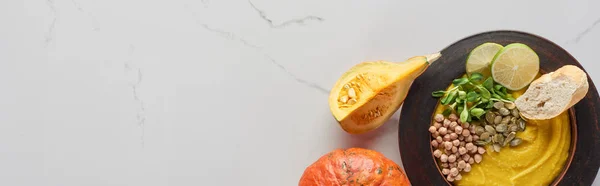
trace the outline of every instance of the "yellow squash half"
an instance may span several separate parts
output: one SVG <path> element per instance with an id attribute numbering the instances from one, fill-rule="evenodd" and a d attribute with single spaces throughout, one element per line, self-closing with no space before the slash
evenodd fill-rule
<path id="1" fill-rule="evenodd" d="M 390 118 L 403 102 L 413 81 L 427 69 L 431 63 L 440 57 L 440 53 L 424 56 L 416 56 L 402 62 L 391 62 L 385 61 L 363 62 L 356 65 L 342 75 L 332 89 L 328 100 L 331 111 L 333 115 L 346 132 L 354 134 L 363 133 L 377 128 Z"/>

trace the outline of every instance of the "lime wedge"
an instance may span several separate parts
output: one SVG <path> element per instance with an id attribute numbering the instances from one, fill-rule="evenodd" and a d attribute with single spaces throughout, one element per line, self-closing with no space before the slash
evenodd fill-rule
<path id="1" fill-rule="evenodd" d="M 492 76 L 495 81 L 510 90 L 519 90 L 525 87 L 531 83 L 539 72 L 539 57 L 531 48 L 524 44 L 518 43 L 514 43 L 506 46 L 496 55 L 492 61 L 491 70 Z"/>
<path id="2" fill-rule="evenodd" d="M 490 64 L 494 57 L 499 51 L 503 49 L 502 45 L 496 43 L 492 43 L 488 42 L 478 46 L 472 50 L 467 58 L 466 63 L 466 72 L 470 75 L 473 73 L 480 73 L 486 78 L 490 76 Z"/>

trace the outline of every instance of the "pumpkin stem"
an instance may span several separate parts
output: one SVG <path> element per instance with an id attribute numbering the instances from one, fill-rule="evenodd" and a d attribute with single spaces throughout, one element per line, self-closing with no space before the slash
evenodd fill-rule
<path id="1" fill-rule="evenodd" d="M 432 63 L 441 57 L 441 53 L 439 52 L 436 53 L 427 55 L 425 55 L 427 63 L 430 64 Z"/>

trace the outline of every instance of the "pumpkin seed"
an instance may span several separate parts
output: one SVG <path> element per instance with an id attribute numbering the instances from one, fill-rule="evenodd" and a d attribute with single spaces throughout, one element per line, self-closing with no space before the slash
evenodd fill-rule
<path id="1" fill-rule="evenodd" d="M 354 89 L 355 88 L 349 88 L 348 91 L 348 96 L 351 98 L 355 98 L 356 97 L 356 93 Z"/>
<path id="2" fill-rule="evenodd" d="M 524 131 L 526 128 L 526 122 L 522 119 L 520 119 L 517 121 L 520 131 Z"/>
<path id="3" fill-rule="evenodd" d="M 480 135 L 479 139 L 483 140 L 487 140 L 490 136 L 490 133 L 486 132 L 484 132 Z"/>
<path id="4" fill-rule="evenodd" d="M 484 131 L 485 133 L 485 131 L 484 127 L 478 126 L 476 126 L 475 130 L 477 135 L 481 135 Z M 488 126 L 490 125 L 485 125 Z"/>
<path id="5" fill-rule="evenodd" d="M 511 112 L 511 114 L 514 116 L 512 117 L 519 118 L 520 117 L 519 110 L 517 109 L 513 109 Z"/>
<path id="6" fill-rule="evenodd" d="M 482 140 L 477 140 L 476 142 L 475 140 L 475 145 L 479 146 L 483 146 L 488 144 L 490 142 Z"/>
<path id="7" fill-rule="evenodd" d="M 518 138 L 513 139 L 510 143 L 511 148 L 512 147 L 520 145 L 522 143 L 522 139 Z"/>
<path id="8" fill-rule="evenodd" d="M 509 120 L 509 124 L 516 124 L 517 118 L 515 117 L 511 117 L 510 122 Z"/>
<path id="9" fill-rule="evenodd" d="M 519 130 L 518 126 L 515 124 L 512 124 L 508 125 L 508 128 L 510 132 L 515 132 Z"/>
<path id="10" fill-rule="evenodd" d="M 495 129 L 497 132 L 503 132 L 507 131 L 507 125 L 505 124 L 500 124 L 496 126 Z"/>
<path id="11" fill-rule="evenodd" d="M 498 144 L 493 144 L 493 150 L 497 152 L 500 152 L 501 146 Z"/>
<path id="12" fill-rule="evenodd" d="M 504 103 L 502 102 L 495 102 L 493 105 L 494 108 L 499 109 L 504 108 Z"/>
<path id="13" fill-rule="evenodd" d="M 496 130 L 490 125 L 486 125 L 485 128 L 486 131 L 493 135 L 496 134 Z"/>
<path id="14" fill-rule="evenodd" d="M 506 116 L 501 120 L 501 124 L 505 124 L 505 125 L 509 124 L 511 117 L 512 116 Z"/>
<path id="15" fill-rule="evenodd" d="M 502 120 L 502 116 L 498 115 L 497 115 L 494 120 L 493 124 L 498 125 L 496 124 L 500 124 Z"/>
<path id="16" fill-rule="evenodd" d="M 487 112 L 485 116 L 485 121 L 487 121 L 487 123 L 493 123 L 494 121 L 495 116 L 493 112 Z"/>
<path id="17" fill-rule="evenodd" d="M 511 102 L 506 102 L 508 103 L 504 103 L 504 105 L 507 109 L 511 109 L 511 110 L 515 108 L 517 106 L 515 104 Z"/>
<path id="18" fill-rule="evenodd" d="M 494 134 L 492 141 L 495 143 L 502 144 L 504 141 L 504 136 L 500 134 L 496 134 L 495 136 Z"/>
<path id="19" fill-rule="evenodd" d="M 508 110 L 509 109 L 504 108 L 500 108 L 498 112 L 503 116 L 507 116 L 508 115 L 512 113 Z"/>
<path id="20" fill-rule="evenodd" d="M 505 146 L 515 138 L 516 134 L 515 132 L 510 132 L 512 133 L 508 134 L 503 144 L 503 146 Z"/>

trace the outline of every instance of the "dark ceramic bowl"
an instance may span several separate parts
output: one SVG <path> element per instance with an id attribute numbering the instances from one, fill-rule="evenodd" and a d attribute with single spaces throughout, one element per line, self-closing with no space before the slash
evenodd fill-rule
<path id="1" fill-rule="evenodd" d="M 512 43 L 523 43 L 535 50 L 540 59 L 540 73 L 546 73 L 551 72 L 565 65 L 574 65 L 584 69 L 575 58 L 562 48 L 554 43 L 542 37 L 527 33 L 515 31 L 493 31 L 473 35 L 456 42 L 441 51 L 442 57 L 432 64 L 412 85 L 408 95 L 403 104 L 399 124 L 399 146 L 403 165 L 412 185 L 451 185 L 445 179 L 436 163 L 430 143 L 431 139 L 428 129 L 432 118 L 432 113 L 439 101 L 431 96 L 431 92 L 444 89 L 450 84 L 452 79 L 457 78 L 465 74 L 465 61 L 470 51 L 479 45 L 486 42 L 493 42 L 505 45 Z M 554 180 L 553 185 L 591 185 L 600 166 L 600 129 L 598 119 L 600 112 L 600 100 L 596 88 L 588 75 L 589 89 L 587 94 L 582 100 L 569 110 L 571 126 L 571 139 L 570 154 L 561 173 Z"/>

